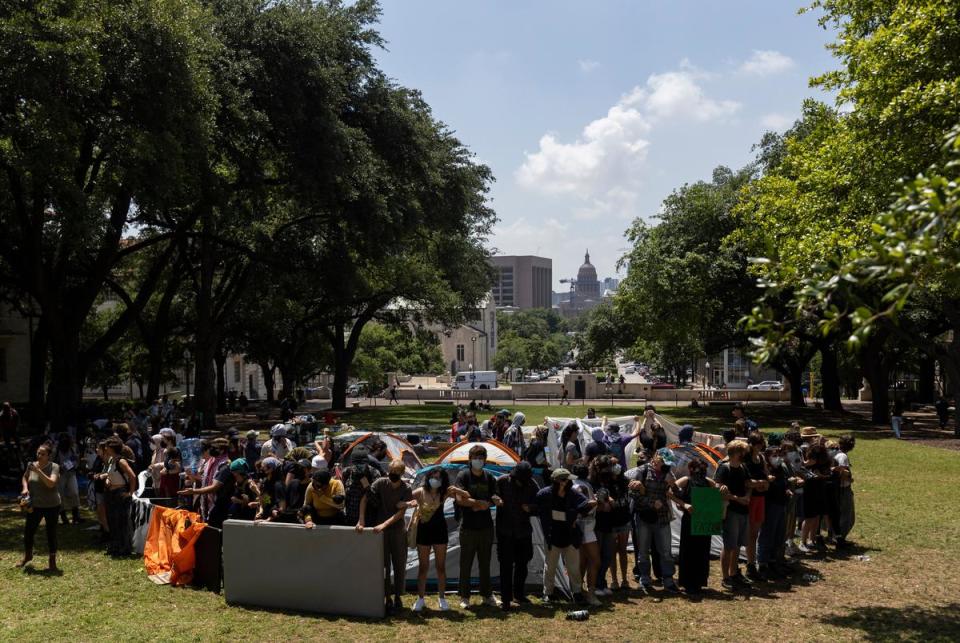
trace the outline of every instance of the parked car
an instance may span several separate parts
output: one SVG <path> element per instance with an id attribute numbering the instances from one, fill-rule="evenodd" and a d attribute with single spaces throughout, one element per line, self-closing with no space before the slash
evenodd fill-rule
<path id="1" fill-rule="evenodd" d="M 624 374 L 635 374 L 636 370 L 635 366 L 632 365 L 628 366 L 624 369 Z"/>
<path id="2" fill-rule="evenodd" d="M 758 390 L 781 391 L 783 390 L 783 386 L 782 382 L 776 381 L 764 381 L 754 384 L 748 385 L 747 390 Z"/>
<path id="3" fill-rule="evenodd" d="M 677 387 L 673 384 L 668 382 L 657 382 L 651 385 L 651 389 L 674 389 Z"/>

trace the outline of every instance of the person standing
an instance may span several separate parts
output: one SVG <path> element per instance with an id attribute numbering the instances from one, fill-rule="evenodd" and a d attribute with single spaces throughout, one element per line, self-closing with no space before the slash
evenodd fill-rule
<path id="1" fill-rule="evenodd" d="M 447 472 L 439 466 L 427 473 L 422 486 L 413 491 L 413 497 L 417 504 L 416 516 L 417 524 L 416 542 L 418 554 L 418 598 L 413 607 L 413 612 L 421 612 L 425 606 L 425 593 L 431 550 L 434 556 L 438 588 L 438 603 L 440 611 L 447 611 L 449 606 L 445 596 L 446 584 L 446 555 L 449 536 L 444 508 L 445 500 L 462 492 L 450 486 Z"/>
<path id="2" fill-rule="evenodd" d="M 241 415 L 241 417 L 245 417 L 249 402 L 247 397 L 244 392 L 241 391 L 238 398 L 238 405 Z"/>
<path id="3" fill-rule="evenodd" d="M 57 553 L 57 521 L 60 510 L 61 501 L 58 489 L 58 483 L 60 474 L 58 465 L 51 460 L 52 448 L 44 443 L 37 448 L 37 460 L 28 464 L 27 468 L 22 478 L 22 487 L 21 504 L 29 508 L 26 517 L 24 536 L 24 557 L 16 567 L 23 567 L 32 560 L 35 535 L 41 521 L 45 521 L 49 557 L 48 570 L 57 571 L 56 557 Z"/>
<path id="4" fill-rule="evenodd" d="M 721 556 L 721 567 L 723 575 L 722 586 L 731 590 L 741 587 L 747 587 L 753 584 L 743 577 L 738 568 L 738 559 L 740 548 L 746 546 L 748 530 L 748 509 L 751 492 L 748 488 L 747 483 L 749 476 L 743 462 L 750 452 L 748 444 L 741 440 L 733 440 L 727 446 L 727 460 L 718 466 L 714 479 L 718 484 L 722 497 L 729 502 L 723 522 L 723 548 Z"/>
<path id="5" fill-rule="evenodd" d="M 584 603 L 582 580 L 579 568 L 579 548 L 581 535 L 576 525 L 579 518 L 587 513 L 596 506 L 596 500 L 590 501 L 584 496 L 572 487 L 571 474 L 566 468 L 556 468 L 551 475 L 551 485 L 545 487 L 538 492 L 536 498 L 547 551 L 545 564 L 543 601 L 547 602 L 557 600 L 555 593 L 556 569 L 561 555 L 566 568 L 574 601 L 578 604 Z M 599 603 L 595 596 L 591 596 L 591 602 L 595 605 Z"/>
<path id="6" fill-rule="evenodd" d="M 362 444 L 354 447 L 350 453 L 350 465 L 343 469 L 341 476 L 345 490 L 345 520 L 347 526 L 355 526 L 360 520 L 360 506 L 370 487 L 381 475 L 379 468 L 372 466 L 369 461 L 369 450 Z M 374 521 L 375 517 L 368 511 L 364 518 L 365 523 Z"/>
<path id="7" fill-rule="evenodd" d="M 703 460 L 696 458 L 687 463 L 688 475 L 677 480 L 677 506 L 682 512 L 679 554 L 679 585 L 691 596 L 698 596 L 707 585 L 709 576 L 711 535 L 692 535 L 693 490 L 699 488 L 715 488 L 717 484 L 706 476 L 707 465 Z"/>
<path id="8" fill-rule="evenodd" d="M 674 563 L 671 547 L 672 538 L 670 524 L 672 519 L 671 502 L 675 500 L 672 490 L 676 483 L 670 469 L 674 462 L 673 453 L 668 449 L 662 448 L 655 453 L 650 461 L 639 468 L 634 479 L 643 484 L 643 493 L 634 498 L 634 510 L 637 515 L 638 533 L 638 541 L 635 553 L 639 568 L 641 588 L 645 593 L 652 590 L 650 544 L 655 543 L 657 557 L 664 589 L 675 594 L 679 591 L 674 581 Z"/>
<path id="9" fill-rule="evenodd" d="M 405 469 L 403 460 L 395 459 L 389 463 L 387 477 L 376 480 L 361 501 L 359 520 L 355 528 L 361 534 L 365 528 L 364 517 L 368 501 L 372 499 L 377 509 L 376 518 L 377 524 L 373 528 L 374 532 L 383 534 L 384 558 L 384 589 L 388 614 L 402 609 L 402 596 L 405 577 L 407 554 L 407 539 L 404 527 L 404 515 L 407 508 L 416 506 L 410 486 L 401 479 Z M 393 577 L 391 586 L 391 567 Z M 391 589 L 393 597 L 391 601 Z"/>
<path id="10" fill-rule="evenodd" d="M 568 397 L 568 390 L 565 385 L 562 385 L 561 392 L 561 396 L 560 405 L 563 405 L 565 402 L 569 407 L 570 403 Z"/>
<path id="11" fill-rule="evenodd" d="M 501 498 L 503 503 L 498 509 L 496 521 L 497 553 L 500 566 L 500 578 L 502 609 L 508 612 L 512 607 L 512 603 L 525 604 L 530 602 L 526 596 L 525 587 L 529 562 L 533 556 L 532 528 L 530 519 L 536 507 L 537 484 L 533 478 L 532 466 L 529 462 L 520 461 L 508 475 L 500 477 L 496 482 L 497 495 Z"/>
<path id="12" fill-rule="evenodd" d="M 519 411 L 514 414 L 512 423 L 509 429 L 504 433 L 504 444 L 522 458 L 525 450 L 525 443 L 522 428 L 525 422 L 525 415 Z"/>
<path id="13" fill-rule="evenodd" d="M 456 503 L 460 506 L 460 530 L 459 534 L 461 551 L 459 577 L 460 608 L 465 609 L 469 607 L 471 570 L 475 558 L 478 563 L 480 593 L 484 605 L 496 607 L 501 606 L 492 594 L 490 566 L 494 534 L 494 524 L 490 509 L 495 505 L 499 507 L 503 502 L 496 493 L 495 477 L 484 469 L 488 453 L 482 444 L 477 444 L 468 451 L 470 466 L 459 473 L 454 484 L 457 488 L 466 492 L 468 496 L 461 496 Z M 519 430 L 516 421 L 514 427 Z"/>
<path id="14" fill-rule="evenodd" d="M 848 454 L 855 446 L 855 438 L 851 435 L 845 435 L 839 438 L 839 451 L 834 457 L 834 471 L 838 478 L 837 503 L 837 517 L 832 526 L 836 537 L 836 547 L 841 550 L 847 546 L 847 538 L 855 523 L 855 513 L 854 496 L 852 486 L 853 480 L 850 461 Z"/>
<path id="15" fill-rule="evenodd" d="M 105 441 L 104 452 L 108 459 L 105 473 L 100 474 L 105 482 L 105 501 L 110 540 L 106 551 L 113 556 L 129 556 L 132 552 L 132 528 L 130 519 L 131 499 L 137 484 L 136 476 L 129 462 L 123 457 L 124 445 L 119 437 L 114 436 Z"/>
<path id="16" fill-rule="evenodd" d="M 59 437 L 55 458 L 60 474 L 58 489 L 61 500 L 61 518 L 64 525 L 68 524 L 67 512 L 70 511 L 74 525 L 80 524 L 81 520 L 79 512 L 80 500 L 77 476 L 79 465 L 79 456 L 69 433 L 62 433 Z"/>
<path id="17" fill-rule="evenodd" d="M 395 404 L 399 405 L 399 401 L 397 395 L 397 391 L 398 383 L 395 381 L 390 388 L 390 399 L 389 404 Z"/>

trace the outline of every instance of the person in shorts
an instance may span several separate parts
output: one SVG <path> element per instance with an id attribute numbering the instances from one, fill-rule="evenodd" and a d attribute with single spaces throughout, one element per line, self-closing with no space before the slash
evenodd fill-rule
<path id="1" fill-rule="evenodd" d="M 727 445 L 727 461 L 720 464 L 717 469 L 715 479 L 719 486 L 721 494 L 728 503 L 723 523 L 723 546 L 721 558 L 721 568 L 723 576 L 722 587 L 731 590 L 748 586 L 752 584 L 741 575 L 738 566 L 739 549 L 746 546 L 749 527 L 748 510 L 751 493 L 747 486 L 749 476 L 743 462 L 750 452 L 750 446 L 743 440 L 734 440 Z"/>

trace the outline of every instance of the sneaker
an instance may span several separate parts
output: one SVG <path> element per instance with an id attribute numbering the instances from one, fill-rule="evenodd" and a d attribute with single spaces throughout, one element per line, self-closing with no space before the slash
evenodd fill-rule
<path id="1" fill-rule="evenodd" d="M 465 598 L 461 598 L 459 605 L 460 609 L 468 609 L 470 604 L 469 599 Z"/>
<path id="2" fill-rule="evenodd" d="M 548 605 L 552 603 L 552 596 L 549 594 L 544 593 L 541 598 L 541 602 L 546 605 Z"/>
<path id="3" fill-rule="evenodd" d="M 619 588 L 622 590 L 630 590 L 631 588 L 630 584 L 629 583 L 625 578 L 620 584 Z"/>
<path id="4" fill-rule="evenodd" d="M 732 591 L 736 590 L 736 585 L 731 578 L 723 578 L 721 582 L 721 586 L 725 589 Z"/>
<path id="5" fill-rule="evenodd" d="M 490 607 L 501 607 L 502 604 L 501 601 L 494 596 L 490 595 L 483 598 L 482 601 L 482 605 Z"/>
<path id="6" fill-rule="evenodd" d="M 425 602 L 424 597 L 420 596 L 415 602 L 411 610 L 416 613 L 422 612 L 425 606 Z"/>
<path id="7" fill-rule="evenodd" d="M 739 569 L 738 570 L 734 577 L 734 581 L 748 587 L 753 585 L 753 582 L 749 578 L 745 577 Z"/>
<path id="8" fill-rule="evenodd" d="M 397 612 L 404 608 L 403 607 L 402 601 L 400 596 L 395 596 L 393 602 L 394 608 Z"/>
<path id="9" fill-rule="evenodd" d="M 678 586 L 674 583 L 664 584 L 664 591 L 671 594 L 676 595 L 682 594 Z"/>
<path id="10" fill-rule="evenodd" d="M 593 594 L 597 597 L 604 597 L 608 594 L 606 594 L 606 590 L 600 588 L 593 590 Z"/>
<path id="11" fill-rule="evenodd" d="M 827 548 L 825 540 L 822 536 L 816 537 L 814 547 L 819 551 L 826 551 Z"/>
<path id="12" fill-rule="evenodd" d="M 801 542 L 797 547 L 797 551 L 803 554 L 809 554 L 813 552 L 813 547 L 806 544 L 808 543 Z"/>
<path id="13" fill-rule="evenodd" d="M 747 564 L 747 571 L 746 575 L 748 579 L 754 582 L 761 582 L 765 580 L 765 578 L 755 564 Z"/>
<path id="14" fill-rule="evenodd" d="M 439 598 L 439 610 L 442 611 L 448 611 L 449 609 L 449 605 L 445 597 L 441 596 Z"/>
<path id="15" fill-rule="evenodd" d="M 647 584 L 641 583 L 638 588 L 641 593 L 646 594 L 650 594 L 653 592 L 653 588 L 652 584 L 646 583 Z"/>
<path id="16" fill-rule="evenodd" d="M 597 607 L 603 605 L 597 598 L 594 593 L 587 592 L 585 596 L 585 600 L 588 605 L 593 607 Z"/>
<path id="17" fill-rule="evenodd" d="M 785 554 L 791 557 L 796 556 L 800 551 L 797 546 L 795 542 L 791 540 L 786 542 L 785 549 Z"/>

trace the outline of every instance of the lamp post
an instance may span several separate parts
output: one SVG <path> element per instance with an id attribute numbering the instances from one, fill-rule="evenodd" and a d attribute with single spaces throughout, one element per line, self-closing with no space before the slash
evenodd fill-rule
<path id="1" fill-rule="evenodd" d="M 186 390 L 187 401 L 189 402 L 190 390 L 190 364 L 191 354 L 189 348 L 185 349 L 183 354 L 186 364 L 185 368 Z"/>
<path id="2" fill-rule="evenodd" d="M 472 347 L 472 362 L 470 366 L 473 375 L 474 366 L 473 366 L 476 362 L 476 344 L 478 337 L 475 335 L 471 337 Z"/>
<path id="3" fill-rule="evenodd" d="M 711 364 L 707 360 L 704 365 L 705 370 L 703 382 L 704 382 L 704 390 L 706 390 L 709 383 L 708 381 L 710 368 Z"/>

